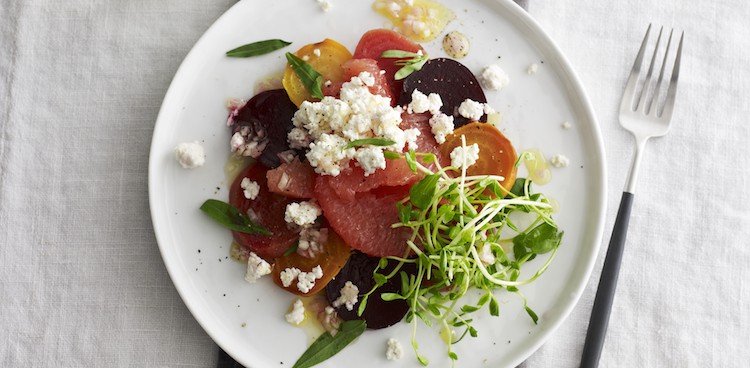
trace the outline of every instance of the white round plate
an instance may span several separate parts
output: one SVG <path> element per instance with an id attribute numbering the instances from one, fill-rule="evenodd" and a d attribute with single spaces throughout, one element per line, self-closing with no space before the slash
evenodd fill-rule
<path id="1" fill-rule="evenodd" d="M 223 168 L 228 156 L 229 131 L 225 124 L 227 99 L 252 97 L 254 84 L 285 67 L 284 52 L 331 37 L 353 50 L 360 36 L 367 30 L 384 27 L 386 21 L 371 10 L 371 1 L 334 1 L 330 12 L 323 12 L 314 0 L 242 0 L 230 9 L 203 35 L 182 63 L 165 97 L 154 131 L 150 156 L 149 187 L 151 214 L 162 257 L 176 288 L 193 315 L 217 344 L 244 366 L 253 367 L 290 367 L 310 344 L 308 332 L 285 323 L 284 315 L 295 297 L 274 286 L 268 278 L 253 286 L 243 281 L 245 266 L 228 258 L 231 235 L 198 210 L 207 198 L 227 199 L 228 187 Z M 500 126 L 519 151 L 539 147 L 548 157 L 561 153 L 571 159 L 568 168 L 552 168 L 552 183 L 535 188 L 557 199 L 561 208 L 555 217 L 565 234 L 556 258 L 542 278 L 520 290 L 539 316 L 539 324 L 534 326 L 516 295 L 497 293 L 502 303 L 500 317 L 491 317 L 485 312 L 477 313 L 475 323 L 480 337 L 467 338 L 454 346 L 460 367 L 514 367 L 539 348 L 572 310 L 589 278 L 601 239 L 605 206 L 605 170 L 601 137 L 590 104 L 573 70 L 552 41 L 528 15 L 509 0 L 441 1 L 458 15 L 445 31 L 458 30 L 470 38 L 472 51 L 461 61 L 476 74 L 487 64 L 498 63 L 510 76 L 510 85 L 498 92 L 486 92 L 491 105 L 504 116 Z M 411 326 L 402 322 L 390 328 L 369 332 L 320 367 L 343 367 L 357 361 L 357 367 L 419 367 L 410 345 Z M 294 43 L 291 47 L 264 56 L 242 59 L 224 57 L 224 52 L 242 44 L 277 37 Z M 182 169 L 173 157 L 173 149 L 178 143 L 200 141 L 206 149 L 207 165 L 193 170 Z M 445 345 L 434 330 L 419 326 L 420 352 L 429 358 L 433 367 L 449 366 Z M 384 354 L 388 337 L 396 337 L 404 344 L 405 356 L 396 362 L 387 361 Z M 439 40 L 423 45 L 432 57 L 444 56 Z M 526 68 L 537 63 L 539 71 L 529 76 Z M 573 128 L 563 129 L 561 124 L 567 120 Z M 536 259 L 529 268 L 540 265 Z"/>

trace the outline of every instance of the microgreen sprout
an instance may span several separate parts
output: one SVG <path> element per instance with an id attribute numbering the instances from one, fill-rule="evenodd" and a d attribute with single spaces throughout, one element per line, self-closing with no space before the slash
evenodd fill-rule
<path id="1" fill-rule="evenodd" d="M 467 336 L 478 337 L 478 332 L 472 324 L 471 314 L 486 309 L 491 316 L 499 316 L 500 310 L 495 290 L 504 289 L 521 297 L 526 311 L 535 325 L 539 319 L 517 287 L 534 281 L 546 270 L 558 249 L 562 236 L 551 216 L 552 207 L 542 194 L 532 194 L 529 180 L 518 178 L 510 190 L 502 186 L 503 177 L 495 175 L 468 176 L 465 168 L 443 167 L 429 155 L 409 151 L 402 155 L 414 172 L 424 176 L 413 186 L 408 197 L 397 203 L 400 222 L 391 226 L 410 228 L 412 232 L 407 244 L 409 249 L 404 256 L 383 258 L 374 273 L 375 287 L 362 297 L 359 309 L 360 315 L 364 310 L 368 299 L 376 289 L 392 278 L 399 277 L 401 281 L 401 292 L 381 294 L 384 300 L 405 300 L 410 307 L 405 320 L 412 324 L 412 344 L 419 362 L 426 366 L 429 360 L 419 352 L 416 340 L 417 319 L 429 326 L 437 325 L 448 332 L 448 355 L 454 363 L 458 358 L 450 347 Z M 521 266 L 537 256 L 551 253 L 533 275 L 522 279 Z M 473 288 L 482 293 L 477 302 L 466 302 L 461 299 Z M 417 272 L 410 275 L 400 269 L 406 263 L 415 264 Z M 389 272 L 382 273 L 390 262 L 396 262 Z M 462 138 L 462 146 L 466 148 L 466 141 Z"/>
<path id="2" fill-rule="evenodd" d="M 400 80 L 405 78 L 415 71 L 419 70 L 426 64 L 429 59 L 429 56 L 421 52 L 415 53 L 399 50 L 386 50 L 381 55 L 382 58 L 395 58 L 400 60 L 395 61 L 396 65 L 402 66 L 394 75 L 394 80 Z"/>

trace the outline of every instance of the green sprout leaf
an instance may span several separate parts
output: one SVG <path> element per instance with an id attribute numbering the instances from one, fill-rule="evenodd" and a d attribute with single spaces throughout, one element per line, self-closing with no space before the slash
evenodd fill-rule
<path id="1" fill-rule="evenodd" d="M 263 55 L 285 47 L 292 43 L 279 39 L 270 39 L 268 40 L 258 41 L 241 46 L 226 52 L 226 56 L 233 57 L 249 57 Z"/>
<path id="2" fill-rule="evenodd" d="M 254 223 L 237 209 L 228 203 L 213 199 L 208 199 L 201 205 L 200 209 L 210 217 L 229 230 L 245 233 L 259 235 L 272 235 L 272 233 L 262 226 Z"/>
<path id="3" fill-rule="evenodd" d="M 300 79 L 303 84 L 310 93 L 313 98 L 321 99 L 323 98 L 322 89 L 323 76 L 309 64 L 292 53 L 287 52 L 286 57 L 289 64 L 295 73 Z"/>
<path id="4" fill-rule="evenodd" d="M 411 202 L 415 207 L 424 209 L 428 207 L 431 203 L 436 190 L 436 185 L 440 176 L 437 174 L 433 174 L 425 177 L 415 184 L 410 189 L 410 198 Z"/>
<path id="5" fill-rule="evenodd" d="M 429 59 L 429 56 L 425 54 L 414 53 L 400 50 L 386 50 L 381 55 L 382 58 L 392 58 L 401 59 L 396 61 L 396 65 L 403 65 L 395 74 L 393 79 L 400 80 L 406 78 L 415 71 L 421 70 L 421 69 Z"/>

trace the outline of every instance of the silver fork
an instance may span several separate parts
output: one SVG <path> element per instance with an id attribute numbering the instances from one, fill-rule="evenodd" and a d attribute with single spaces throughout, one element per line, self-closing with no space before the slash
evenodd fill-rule
<path id="1" fill-rule="evenodd" d="M 636 149 L 618 211 L 600 279 L 590 319 L 580 367 L 584 368 L 597 367 L 606 335 L 610 312 L 615 292 L 626 236 L 639 168 L 646 142 L 649 138 L 665 135 L 669 129 L 676 96 L 684 32 L 680 34 L 671 74 L 665 86 L 665 72 L 673 41 L 674 30 L 670 31 L 657 80 L 653 82 L 654 70 L 662 39 L 663 27 L 659 30 L 659 34 L 644 81 L 641 82 L 641 70 L 651 31 L 651 25 L 649 25 L 629 77 L 622 99 L 619 118 L 622 126 L 633 134 L 636 144 Z"/>

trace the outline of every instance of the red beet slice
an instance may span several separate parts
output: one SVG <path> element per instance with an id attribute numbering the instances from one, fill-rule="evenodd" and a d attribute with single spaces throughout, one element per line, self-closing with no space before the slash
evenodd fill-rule
<path id="1" fill-rule="evenodd" d="M 458 112 L 458 108 L 464 100 L 469 99 L 482 103 L 487 103 L 485 95 L 479 83 L 471 71 L 458 61 L 445 58 L 430 59 L 419 71 L 415 71 L 405 79 L 399 98 L 398 105 L 404 105 L 410 103 L 412 93 L 416 89 L 425 94 L 436 93 L 440 95 L 443 103 L 441 110 L 445 114 L 454 116 L 454 123 L 457 128 L 470 122 L 470 120 L 461 116 Z M 486 114 L 479 121 L 486 121 Z"/>
<path id="2" fill-rule="evenodd" d="M 401 287 L 400 276 L 396 276 L 380 288 L 369 297 L 366 307 L 362 316 L 357 316 L 360 300 L 356 303 L 350 312 L 344 305 L 335 308 L 339 316 L 344 320 L 365 319 L 368 329 L 381 329 L 392 325 L 402 320 L 409 308 L 406 302 L 402 300 L 386 302 L 379 296 L 383 293 L 390 293 L 399 292 Z M 340 291 L 348 281 L 357 286 L 361 295 L 370 291 L 376 285 L 373 276 L 373 272 L 377 266 L 380 259 L 368 256 L 356 250 L 336 277 L 330 281 L 326 288 L 326 296 L 331 305 L 340 295 Z M 414 274 L 415 268 L 412 264 L 406 264 L 401 268 L 409 274 Z M 390 273 L 397 263 L 392 260 L 386 270 L 379 270 L 381 274 Z"/>
<path id="3" fill-rule="evenodd" d="M 297 109 L 290 99 L 284 89 L 265 91 L 257 94 L 238 111 L 232 130 L 233 134 L 244 127 L 249 127 L 252 134 L 259 138 L 262 142 L 266 142 L 265 148 L 258 159 L 266 168 L 277 168 L 281 163 L 277 153 L 289 150 L 287 136 L 293 127 L 292 118 Z"/>

